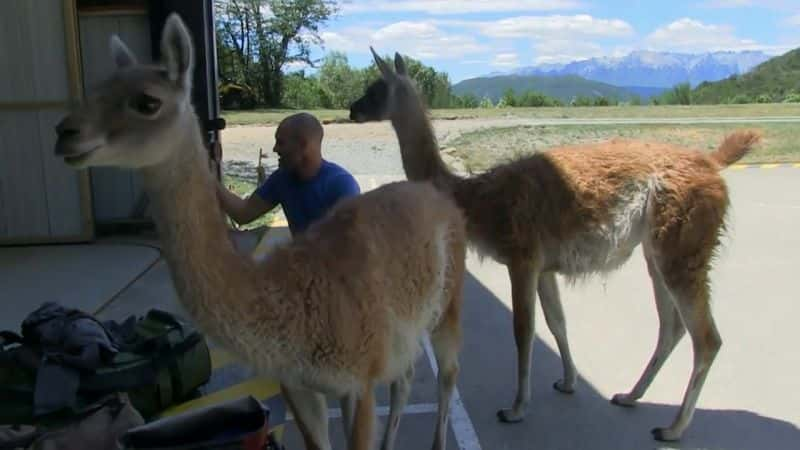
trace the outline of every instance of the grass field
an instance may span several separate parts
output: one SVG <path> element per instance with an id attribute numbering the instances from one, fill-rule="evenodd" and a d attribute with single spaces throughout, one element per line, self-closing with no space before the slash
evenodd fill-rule
<path id="1" fill-rule="evenodd" d="M 800 104 L 796 103 L 782 104 L 716 105 L 670 106 L 636 106 L 525 108 L 450 109 L 432 110 L 432 116 L 437 119 L 490 118 L 508 117 L 531 118 L 670 118 L 693 117 L 751 117 L 774 116 L 800 116 Z M 253 111 L 224 111 L 223 116 L 229 126 L 244 125 L 274 125 L 288 115 L 298 111 L 292 110 L 255 110 Z M 311 110 L 322 122 L 347 122 L 349 113 L 345 110 Z"/>
<path id="2" fill-rule="evenodd" d="M 735 129 L 752 128 L 761 130 L 764 137 L 761 144 L 740 162 L 795 162 L 800 160 L 800 125 L 789 123 L 761 123 L 755 124 L 683 125 L 578 125 L 493 127 L 467 132 L 448 143 L 445 152 L 460 161 L 468 172 L 479 172 L 495 164 L 555 146 L 604 140 L 614 137 L 625 137 L 660 141 L 684 145 L 706 151 L 714 150 L 725 134 Z"/>
<path id="3" fill-rule="evenodd" d="M 232 191 L 244 199 L 251 194 L 257 186 L 257 172 L 255 166 L 251 163 L 244 161 L 224 161 L 223 183 Z M 242 229 L 252 229 L 269 225 L 275 216 L 280 210 L 280 205 L 273 210 L 251 223 L 239 227 Z"/>

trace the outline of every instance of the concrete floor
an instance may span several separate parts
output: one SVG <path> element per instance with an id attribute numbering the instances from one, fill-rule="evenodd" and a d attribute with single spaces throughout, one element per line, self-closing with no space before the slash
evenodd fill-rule
<path id="1" fill-rule="evenodd" d="M 513 425 L 498 424 L 495 410 L 509 405 L 514 396 L 515 354 L 511 329 L 510 288 L 505 268 L 491 261 L 481 262 L 470 254 L 465 288 L 464 343 L 458 387 L 466 417 L 453 422 L 448 449 L 555 449 L 578 448 L 617 449 L 675 448 L 688 449 L 800 449 L 800 353 L 796 319 L 799 313 L 795 283 L 800 245 L 800 169 L 736 169 L 726 172 L 733 204 L 729 235 L 712 274 L 714 313 L 724 344 L 709 374 L 693 422 L 680 443 L 663 444 L 652 440 L 649 429 L 670 424 L 678 409 L 691 369 L 691 350 L 688 338 L 677 347 L 637 409 L 621 409 L 607 402 L 614 393 L 628 391 L 640 374 L 655 345 L 657 321 L 649 280 L 639 252 L 618 272 L 603 280 L 593 280 L 575 287 L 561 286 L 570 342 L 580 376 L 576 394 L 566 397 L 550 387 L 561 374 L 561 364 L 554 342 L 537 310 L 537 341 L 534 349 L 531 410 L 525 422 Z M 43 300 L 58 299 L 91 312 L 102 306 L 101 317 L 120 319 L 154 306 L 181 312 L 165 264 L 147 247 L 102 242 L 96 245 L 17 248 L 0 248 L 0 328 L 13 327 Z M 436 398 L 435 379 L 430 363 L 424 357 L 419 361 L 408 412 L 402 419 L 397 449 L 429 447 L 433 434 Z M 248 380 L 254 374 L 235 363 L 218 368 L 206 392 L 220 391 Z M 289 450 L 303 448 L 290 421 L 285 441 Z M 343 448 L 339 421 L 333 418 L 330 425 L 335 448 Z M 380 390 L 380 405 L 386 405 L 385 389 Z M 241 240 L 243 251 L 254 243 Z"/>

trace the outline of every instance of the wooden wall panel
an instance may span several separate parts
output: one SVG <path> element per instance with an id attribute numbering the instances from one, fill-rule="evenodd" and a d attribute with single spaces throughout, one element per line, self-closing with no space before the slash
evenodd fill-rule
<path id="1" fill-rule="evenodd" d="M 91 91 L 93 86 L 105 79 L 115 69 L 110 55 L 109 40 L 113 34 L 119 35 L 141 62 L 150 62 L 150 34 L 147 16 L 142 14 L 106 14 L 85 14 L 80 17 L 82 57 L 84 80 L 84 87 L 87 92 Z M 131 217 L 142 194 L 141 184 L 136 173 L 132 171 L 114 168 L 91 168 L 94 215 L 97 222 L 110 222 L 124 220 Z"/>
<path id="2" fill-rule="evenodd" d="M 80 76 L 70 70 L 77 43 L 73 21 L 75 10 L 71 0 L 4 0 L 0 23 L 0 60 L 14 62 L 3 66 L 0 87 L 0 244 L 18 244 L 85 240 L 91 238 L 92 224 L 89 213 L 88 178 L 86 173 L 73 170 L 54 155 L 55 125 L 65 115 L 68 102 L 81 94 L 70 86 L 70 80 Z"/>
<path id="3" fill-rule="evenodd" d="M 4 225 L 4 233 L 2 237 L 7 239 L 26 238 L 37 236 L 48 237 L 50 233 L 47 200 L 44 187 L 45 183 L 39 134 L 38 112 L 14 112 L 0 111 L 0 195 L 3 199 L 2 221 Z"/>

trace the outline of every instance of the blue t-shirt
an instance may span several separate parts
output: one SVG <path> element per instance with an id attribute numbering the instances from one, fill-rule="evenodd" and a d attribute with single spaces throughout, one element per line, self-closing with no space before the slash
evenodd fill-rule
<path id="1" fill-rule="evenodd" d="M 292 173 L 280 168 L 271 174 L 263 184 L 254 192 L 266 202 L 273 204 L 280 204 L 286 216 L 292 235 L 301 232 L 307 228 L 310 224 L 319 219 L 340 199 L 360 194 L 360 188 L 353 176 L 343 168 L 331 162 L 323 160 L 320 170 L 314 178 L 305 181 L 298 178 Z"/>

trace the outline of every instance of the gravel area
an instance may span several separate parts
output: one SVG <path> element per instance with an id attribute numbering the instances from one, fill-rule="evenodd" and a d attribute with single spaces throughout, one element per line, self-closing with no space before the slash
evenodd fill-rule
<path id="1" fill-rule="evenodd" d="M 341 125 L 335 123 L 324 125 L 323 156 L 327 159 L 343 166 L 355 175 L 372 175 L 383 176 L 403 174 L 402 166 L 396 134 L 390 123 L 386 121 L 361 124 L 346 123 Z M 265 157 L 261 162 L 267 166 L 267 172 L 277 165 L 277 159 L 272 151 L 276 126 L 233 126 L 222 131 L 223 153 L 227 168 L 234 160 L 241 168 L 257 164 L 259 148 L 261 148 Z M 438 141 L 442 147 L 446 147 L 448 142 L 465 132 L 487 127 L 515 124 L 516 120 L 505 118 L 482 119 L 438 120 L 433 122 Z M 446 161 L 457 171 L 461 169 L 456 161 L 448 159 L 445 152 Z"/>

